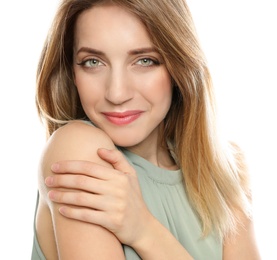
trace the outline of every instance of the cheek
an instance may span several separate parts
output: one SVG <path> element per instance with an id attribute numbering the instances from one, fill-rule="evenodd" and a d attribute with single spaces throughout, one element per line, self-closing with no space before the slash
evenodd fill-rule
<path id="1" fill-rule="evenodd" d="M 155 97 L 156 101 L 156 102 L 161 103 L 161 105 L 167 106 L 168 104 L 170 107 L 172 96 L 172 90 L 171 77 L 167 71 L 162 71 L 152 82 L 152 86 L 151 93 L 154 99 Z"/>
<path id="2" fill-rule="evenodd" d="M 83 106 L 87 105 L 89 102 L 90 104 L 95 103 L 95 102 L 99 97 L 103 95 L 99 86 L 99 82 L 91 77 L 91 76 L 81 73 L 76 73 L 75 76 L 75 84 L 81 100 Z"/>
<path id="3" fill-rule="evenodd" d="M 156 82 L 156 87 L 158 91 L 158 89 L 169 92 L 171 88 L 171 77 L 169 73 L 168 72 L 164 66 L 157 74 L 155 78 Z"/>

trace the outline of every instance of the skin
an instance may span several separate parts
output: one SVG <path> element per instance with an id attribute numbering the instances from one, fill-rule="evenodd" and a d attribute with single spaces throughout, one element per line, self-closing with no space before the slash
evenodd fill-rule
<path id="1" fill-rule="evenodd" d="M 127 147 L 131 151 L 143 156 L 155 164 L 161 163 L 160 156 L 168 162 L 168 154 L 164 154 L 164 150 L 160 150 L 157 142 L 158 130 L 171 105 L 172 91 L 171 78 L 163 62 L 161 55 L 155 50 L 148 34 L 141 21 L 131 14 L 118 7 L 112 6 L 100 6 L 83 13 L 78 20 L 75 32 L 75 60 L 74 69 L 75 81 L 84 110 L 89 118 L 112 139 L 117 146 Z M 140 116 L 130 124 L 122 125 L 117 125 L 109 121 L 103 113 L 110 112 L 122 113 L 127 111 L 140 111 Z"/>
<path id="2" fill-rule="evenodd" d="M 75 81 L 83 107 L 88 116 L 99 128 L 78 121 L 70 123 L 56 131 L 49 140 L 43 153 L 39 175 L 40 179 L 39 186 L 40 198 L 36 225 L 39 242 L 47 259 L 124 259 L 121 243 L 132 246 L 143 259 L 193 259 L 176 239 L 149 212 L 142 198 L 135 170 L 129 164 L 120 152 L 116 150 L 114 144 L 123 146 L 160 167 L 170 169 L 177 168 L 167 151 L 158 145 L 158 133 L 171 103 L 171 79 L 160 56 L 153 48 L 149 35 L 140 20 L 120 7 L 109 5 L 104 5 L 89 10 L 81 14 L 77 22 L 75 33 L 74 60 L 74 71 Z M 224 252 L 224 259 L 259 259 L 255 243 L 252 224 L 248 219 L 244 219 L 245 229 L 241 228 L 239 235 L 232 241 L 225 241 Z M 123 112 L 136 110 L 140 111 L 140 116 L 128 124 L 113 124 L 102 112 Z M 248 255 L 243 251 L 247 249 Z"/>
<path id="3" fill-rule="evenodd" d="M 106 5 L 93 8 L 82 13 L 77 21 L 75 32 L 74 61 L 74 77 L 83 107 L 89 117 L 99 128 L 94 127 L 81 122 L 73 122 L 57 130 L 51 137 L 46 146 L 41 162 L 39 187 L 40 195 L 37 219 L 38 240 L 47 259 L 124 259 L 121 243 L 130 245 L 145 259 L 167 259 L 173 256 L 176 259 L 192 259 L 176 239 L 149 212 L 142 198 L 135 171 L 115 148 L 114 144 L 123 146 L 159 166 L 169 169 L 175 169 L 176 165 L 166 150 L 158 145 L 158 132 L 170 107 L 172 93 L 171 78 L 159 54 L 154 48 L 145 27 L 135 16 L 116 6 Z M 57 185 L 57 180 L 51 181 L 54 172 L 60 170 L 67 173 L 67 168 L 72 174 L 60 175 L 58 182 L 63 182 L 64 176 L 69 188 L 72 182 L 87 186 L 77 190 L 78 196 L 76 201 L 70 190 L 60 189 L 50 192 L 48 186 Z M 129 113 L 138 110 L 140 116 L 131 121 L 127 118 L 128 124 L 114 124 L 102 113 Z M 58 200 L 64 200 L 73 205 L 81 205 L 95 209 L 92 217 L 91 210 L 82 209 L 82 214 L 86 220 L 82 222 L 63 217 L 60 213 L 65 214 L 69 212 L 81 215 L 77 208 L 62 207 Z M 52 166 L 55 161 L 80 160 L 63 168 L 61 164 Z M 92 187 L 96 188 L 91 195 L 95 197 L 87 200 L 85 191 Z M 75 176 L 82 171 L 83 176 Z M 70 165 L 77 170 L 72 172 Z M 60 196 L 60 191 L 67 191 Z M 108 150 L 98 150 L 104 147 Z"/>
<path id="4" fill-rule="evenodd" d="M 101 146 L 112 150 L 114 146 L 110 139 L 100 130 L 94 127 L 79 122 L 75 122 L 69 124 L 55 132 L 49 140 L 44 151 L 39 171 L 39 189 L 40 197 L 36 224 L 38 240 L 45 255 L 46 259 L 113 259 L 115 254 L 116 259 L 124 259 L 122 248 L 117 238 L 110 232 L 99 226 L 64 218 L 59 211 L 61 204 L 50 201 L 51 193 L 48 195 L 48 190 L 44 183 L 44 178 L 52 175 L 51 166 L 56 160 L 70 160 L 75 159 L 93 162 L 108 169 L 112 169 L 111 165 L 101 160 L 97 153 L 97 149 Z M 76 200 L 81 202 L 81 199 Z"/>

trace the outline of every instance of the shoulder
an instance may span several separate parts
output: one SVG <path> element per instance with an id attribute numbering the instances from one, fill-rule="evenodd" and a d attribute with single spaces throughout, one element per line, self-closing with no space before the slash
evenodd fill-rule
<path id="1" fill-rule="evenodd" d="M 51 137 L 50 137 L 48 142 L 48 146 L 55 145 L 55 148 L 62 146 L 61 148 L 67 147 L 68 149 L 76 151 L 76 150 L 81 151 L 85 149 L 92 149 L 101 147 L 106 146 L 114 148 L 114 144 L 110 138 L 105 132 L 98 128 L 88 122 L 80 121 L 72 121 L 55 131 Z"/>
<path id="2" fill-rule="evenodd" d="M 50 154 L 56 157 L 55 159 L 60 159 L 64 160 L 77 159 L 84 160 L 93 159 L 92 155 L 96 152 L 98 148 L 114 149 L 115 147 L 112 141 L 108 135 L 100 129 L 88 123 L 81 121 L 73 121 L 55 131 L 47 142 L 45 152 Z"/>
<path id="3" fill-rule="evenodd" d="M 104 132 L 100 129 L 96 127 L 91 124 L 81 121 L 72 121 L 55 131 L 52 135 L 48 140 L 46 144 L 42 153 L 41 160 L 39 166 L 39 185 L 42 191 L 46 189 L 45 188 L 44 179 L 50 175 L 52 175 L 51 169 L 51 165 L 57 161 L 68 160 L 76 160 L 91 161 L 100 164 L 104 165 L 109 166 L 109 164 L 101 159 L 100 158 L 97 153 L 98 148 L 115 149 L 115 146 L 109 136 Z M 45 196 L 47 192 L 45 190 L 44 194 Z"/>
<path id="4" fill-rule="evenodd" d="M 113 167 L 96 155 L 98 148 L 103 148 L 112 149 L 115 147 L 111 139 L 102 131 L 94 126 L 81 121 L 73 121 L 55 131 L 46 144 L 39 166 L 39 191 L 40 197 L 37 218 L 38 237 L 41 238 L 42 248 L 46 248 L 51 243 L 57 246 L 59 254 L 72 257 L 77 256 L 81 259 L 91 259 L 92 255 L 99 259 L 106 259 L 110 256 L 111 252 L 117 252 L 115 259 L 123 259 L 122 246 L 114 235 L 100 226 L 63 217 L 59 212 L 60 204 L 52 202 L 48 197 L 49 188 L 44 183 L 45 178 L 52 175 L 51 166 L 54 162 L 65 160 L 78 160 L 89 161 L 111 167 Z M 44 227 L 46 222 L 48 223 L 48 230 L 53 230 L 52 239 L 45 240 L 46 233 Z M 103 248 L 102 244 L 105 244 L 105 251 Z"/>
<path id="5" fill-rule="evenodd" d="M 239 145 L 234 142 L 230 142 L 230 148 L 233 156 L 234 162 L 235 167 L 239 181 L 240 184 L 242 188 L 248 197 L 251 198 L 251 186 L 249 170 L 247 164 L 247 162 L 244 151 L 243 150 Z"/>

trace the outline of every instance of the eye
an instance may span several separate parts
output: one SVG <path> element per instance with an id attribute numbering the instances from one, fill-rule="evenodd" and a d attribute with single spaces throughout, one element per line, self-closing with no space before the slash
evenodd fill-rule
<path id="1" fill-rule="evenodd" d="M 79 65 L 84 67 L 91 68 L 102 66 L 105 65 L 102 62 L 96 59 L 87 59 L 89 60 L 85 60 L 79 63 L 76 63 Z"/>
<path id="2" fill-rule="evenodd" d="M 154 60 L 150 58 L 144 58 L 139 60 L 135 63 L 141 66 L 147 67 L 155 65 L 158 65 L 159 63 L 159 62 Z"/>

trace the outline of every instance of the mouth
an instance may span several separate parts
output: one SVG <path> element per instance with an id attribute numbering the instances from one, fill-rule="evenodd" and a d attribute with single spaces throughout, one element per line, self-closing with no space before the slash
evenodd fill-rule
<path id="1" fill-rule="evenodd" d="M 137 119 L 142 115 L 143 111 L 137 110 L 131 110 L 133 111 L 117 112 L 104 112 L 102 113 L 106 118 L 108 121 L 116 125 L 126 125 L 131 123 Z"/>

